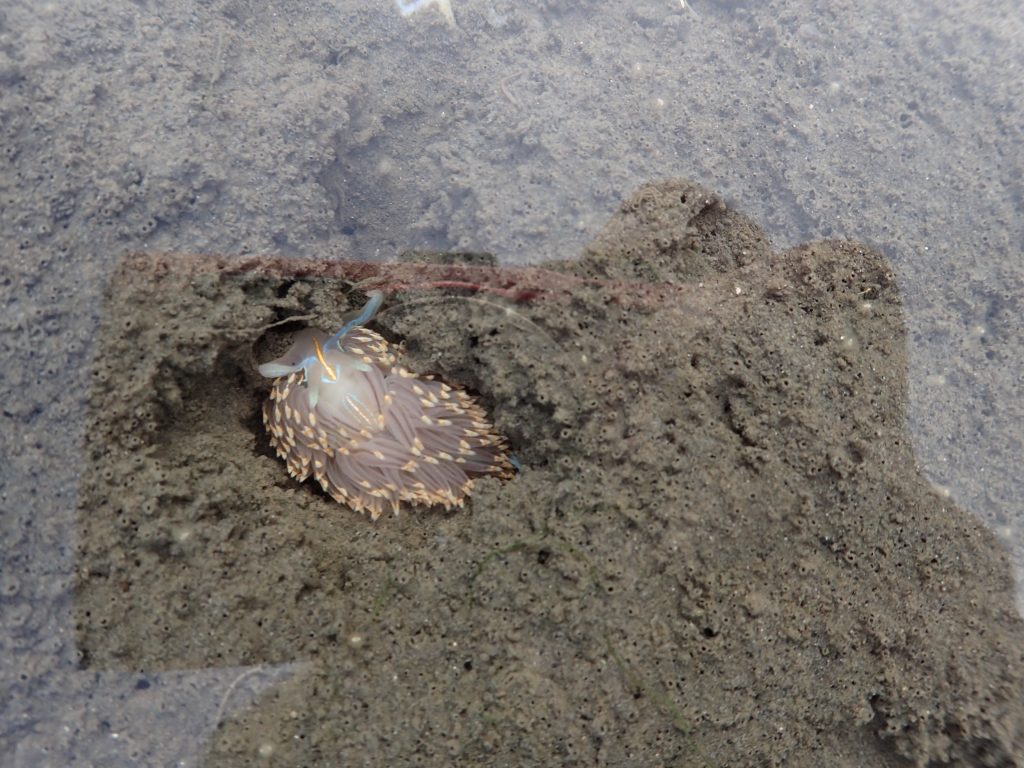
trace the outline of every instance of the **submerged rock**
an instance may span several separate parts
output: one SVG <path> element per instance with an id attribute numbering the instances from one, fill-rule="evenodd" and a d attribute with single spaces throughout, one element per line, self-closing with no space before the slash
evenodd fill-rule
<path id="1" fill-rule="evenodd" d="M 460 280 L 404 265 L 376 266 L 377 282 L 390 293 L 374 329 L 404 345 L 409 367 L 477 393 L 523 468 L 511 482 L 481 481 L 466 510 L 365 521 L 309 486 L 289 481 L 262 434 L 258 411 L 267 389 L 253 367 L 300 325 L 337 326 L 347 307 L 342 294 L 358 279 L 351 265 L 140 255 L 129 260 L 112 283 L 98 356 L 81 512 L 79 636 L 92 668 L 165 668 L 312 662 L 222 729 L 207 764 L 244 764 L 257 731 L 284 764 L 332 765 L 365 759 L 421 764 L 772 765 L 910 764 L 1009 765 L 1024 751 L 1024 628 L 1013 607 L 1013 580 L 998 542 L 974 518 L 934 491 L 917 467 L 905 425 L 907 360 L 903 312 L 894 273 L 880 253 L 854 243 L 824 241 L 773 254 L 758 227 L 698 185 L 670 181 L 638 189 L 576 262 Z"/>

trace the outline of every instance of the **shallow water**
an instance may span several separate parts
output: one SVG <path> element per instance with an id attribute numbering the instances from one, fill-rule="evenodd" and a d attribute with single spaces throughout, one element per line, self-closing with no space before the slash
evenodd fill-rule
<path id="1" fill-rule="evenodd" d="M 1020 92 L 1021 24 L 1015 5 L 724 3 L 453 3 L 456 28 L 433 6 L 404 18 L 389 2 L 259 5 L 239 0 L 211 4 L 9 3 L 0 13 L 4 331 L 2 644 L 5 696 L 1 748 L 19 764 L 316 764 L 324 749 L 349 749 L 367 764 L 390 762 L 648 763 L 725 764 L 741 760 L 814 765 L 817 749 L 898 765 L 898 757 L 971 762 L 992 728 L 1012 733 L 1021 714 L 1009 705 L 1001 722 L 967 692 L 936 708 L 925 659 L 988 683 L 976 696 L 1020 701 L 1020 530 L 1018 381 L 1021 214 Z M 344 269 L 311 276 L 309 263 L 393 260 L 406 251 L 488 252 L 505 267 L 575 260 L 591 244 L 576 277 L 684 287 L 623 308 L 624 285 L 576 287 L 574 299 L 513 304 L 495 291 L 396 292 L 378 328 L 406 342 L 412 363 L 482 395 L 525 468 L 512 483 L 484 488 L 464 514 L 413 513 L 372 525 L 288 479 L 261 439 L 257 363 L 268 323 L 295 315 L 328 327 L 346 314 Z M 833 236 L 872 244 L 890 260 L 894 324 L 879 330 L 858 303 L 805 302 L 823 337 L 780 334 L 770 356 L 723 342 L 747 333 L 761 308 L 734 315 L 733 301 L 788 291 L 763 269 L 757 236 L 734 250 L 737 222 L 690 242 L 691 211 L 646 198 L 661 214 L 624 220 L 614 212 L 642 183 L 691 177 L 764 229 L 774 251 Z M 823 495 L 804 509 L 786 469 L 815 446 L 783 446 L 777 415 L 804 402 L 797 425 L 824 419 L 815 435 L 864 434 L 823 448 L 800 475 Z M 824 383 L 799 366 L 808 338 L 812 353 L 847 355 L 852 384 L 828 397 L 866 398 L 864 409 L 810 407 Z M 736 439 L 780 508 L 752 498 L 715 440 Z M 798 384 L 770 409 L 746 377 L 772 366 Z M 813 710 L 795 711 L 779 702 L 815 684 L 833 686 Z M 714 420 L 672 424 L 704 397 L 729 405 Z M 869 685 L 841 672 L 862 655 L 890 675 Z M 119 407 L 137 397 L 139 412 L 107 423 L 96 398 L 106 390 Z M 193 280 L 197 265 L 226 262 L 248 278 Z M 213 256 L 124 261 L 132 251 L 217 254 Z M 248 253 L 291 258 L 293 274 L 264 262 L 242 262 Z M 690 451 L 681 471 L 661 465 L 682 444 Z M 758 664 L 784 646 L 785 674 Z M 1008 737 L 991 748 L 1016 758 L 1021 745 Z M 742 359 L 742 393 L 723 367 Z M 181 455 L 210 462 L 167 471 Z M 696 348 L 719 377 L 691 366 Z M 604 387 L 598 412 L 581 406 Z M 647 612 L 620 622 L 627 605 Z M 689 365 L 677 376 L 657 362 Z M 424 713 L 425 701 L 456 713 Z"/>

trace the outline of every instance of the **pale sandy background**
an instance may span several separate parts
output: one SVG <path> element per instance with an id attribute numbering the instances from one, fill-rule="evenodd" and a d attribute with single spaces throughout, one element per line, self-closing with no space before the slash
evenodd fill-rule
<path id="1" fill-rule="evenodd" d="M 218 707 L 242 705 L 246 691 L 278 674 L 262 671 L 229 690 L 240 670 L 185 670 L 161 690 L 163 711 L 135 695 L 135 678 L 80 674 L 67 614 L 82 413 L 104 282 L 120 254 L 140 248 L 384 260 L 415 247 L 491 250 L 504 263 L 573 257 L 633 186 L 653 178 L 685 176 L 712 187 L 767 228 L 777 248 L 821 237 L 849 237 L 875 244 L 892 259 L 903 287 L 911 333 L 911 427 L 919 460 L 939 489 L 992 525 L 1011 550 L 1021 547 L 1021 253 L 1024 195 L 1022 139 L 1024 24 L 1017 2 L 778 2 L 639 0 L 630 3 L 454 0 L 455 29 L 433 8 L 404 19 L 391 2 L 7 2 L 0 7 L 0 337 L 3 351 L 0 493 L 0 655 L 4 689 L 18 692 L 3 708 L 3 745 L 19 765 L 61 764 L 68 751 L 128 766 L 139 743 L 159 743 L 188 765 Z"/>

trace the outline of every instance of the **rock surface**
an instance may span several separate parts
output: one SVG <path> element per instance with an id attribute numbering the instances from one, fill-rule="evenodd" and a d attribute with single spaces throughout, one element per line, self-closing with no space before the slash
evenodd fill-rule
<path id="1" fill-rule="evenodd" d="M 306 484 L 295 484 L 271 453 L 258 414 L 269 385 L 254 370 L 301 325 L 337 326 L 353 276 L 333 264 L 139 255 L 127 260 L 111 285 L 95 367 L 81 505 L 77 630 L 88 669 L 168 669 L 309 662 L 305 669 L 222 728 L 205 765 L 231 766 L 251 763 L 258 743 L 274 744 L 272 765 L 825 765 L 1015 765 L 1024 748 L 1024 628 L 1013 607 L 1013 580 L 995 537 L 921 478 L 905 427 L 907 359 L 900 293 L 886 259 L 866 246 L 824 241 L 773 254 L 759 227 L 695 184 L 666 182 L 644 186 L 627 201 L 576 263 L 559 264 L 510 302 L 516 271 L 469 291 L 380 274 L 391 295 L 373 327 L 406 347 L 406 364 L 477 392 L 524 467 L 512 482 L 481 481 L 467 509 L 450 514 L 418 509 L 372 524 Z"/>

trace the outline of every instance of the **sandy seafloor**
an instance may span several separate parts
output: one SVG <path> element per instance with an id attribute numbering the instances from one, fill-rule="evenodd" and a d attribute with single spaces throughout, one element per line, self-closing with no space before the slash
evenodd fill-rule
<path id="1" fill-rule="evenodd" d="M 455 28 L 432 7 L 405 19 L 390 2 L 213 3 L 8 2 L 0 6 L 0 337 L 3 350 L 0 498 L 0 751 L 4 765 L 1014 765 L 1024 763 L 1021 598 L 1021 254 L 1024 190 L 1021 144 L 1024 29 L 1017 4 L 660 2 L 454 2 Z M 372 524 L 289 479 L 258 428 L 262 382 L 254 370 L 299 322 L 336 324 L 355 302 L 341 262 L 424 258 L 427 251 L 489 253 L 499 265 L 540 265 L 557 273 L 547 291 L 513 306 L 494 292 L 393 290 L 375 328 L 406 345 L 410 367 L 439 374 L 479 394 L 524 466 L 512 482 L 483 482 L 462 512 L 414 511 Z"/>

